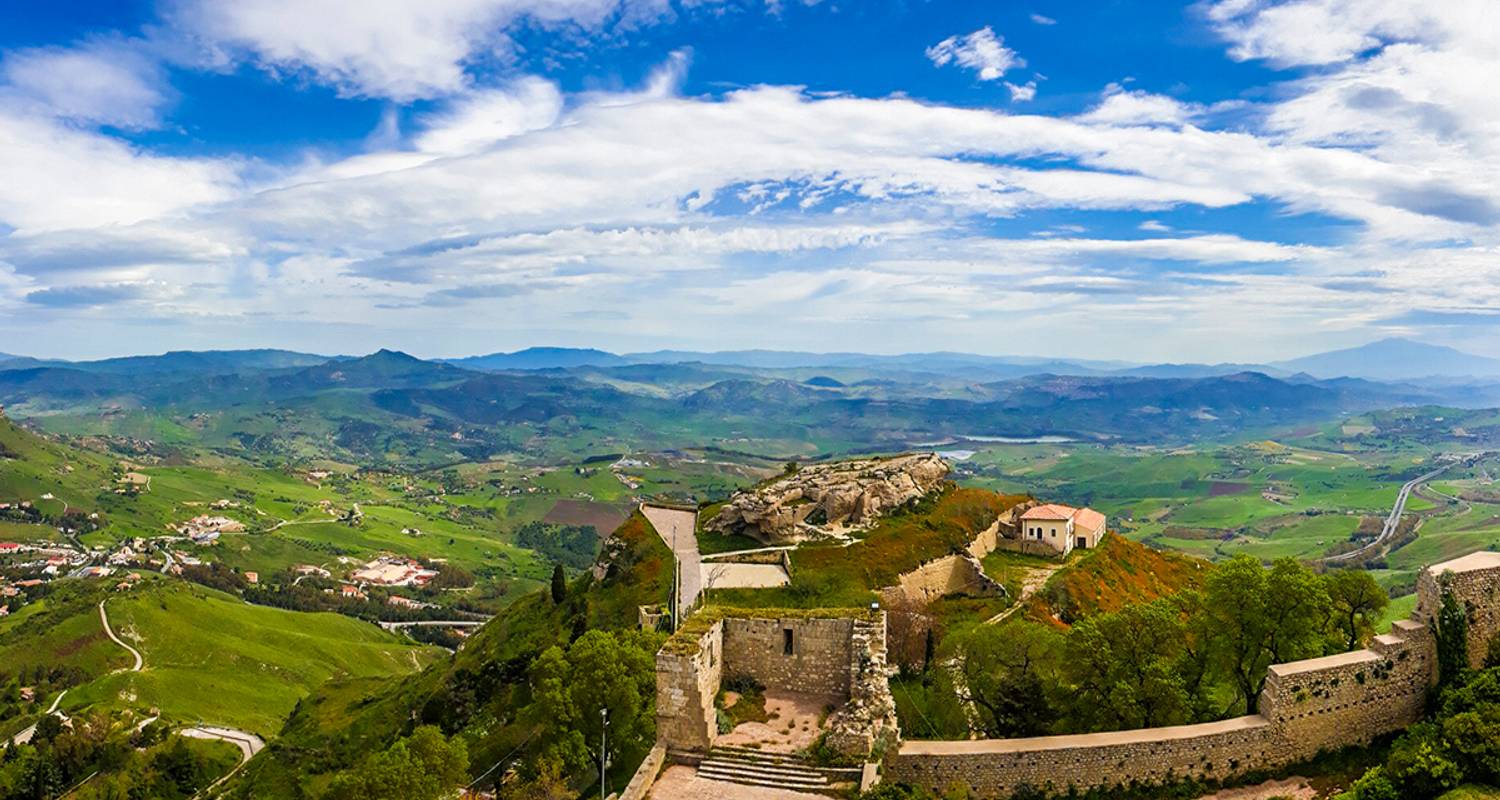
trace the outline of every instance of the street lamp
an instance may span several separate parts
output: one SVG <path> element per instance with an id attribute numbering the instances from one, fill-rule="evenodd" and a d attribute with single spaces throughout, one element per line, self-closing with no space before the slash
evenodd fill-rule
<path id="1" fill-rule="evenodd" d="M 607 746 L 608 709 L 605 707 L 600 710 L 602 724 L 601 729 L 600 774 L 600 799 L 605 800 L 607 788 L 606 789 Z"/>

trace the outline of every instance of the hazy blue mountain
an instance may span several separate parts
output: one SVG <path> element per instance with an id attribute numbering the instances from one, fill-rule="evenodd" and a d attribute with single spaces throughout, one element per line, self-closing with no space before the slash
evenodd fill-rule
<path id="1" fill-rule="evenodd" d="M 626 365 L 631 362 L 621 356 L 601 350 L 586 348 L 533 347 L 509 353 L 497 353 L 453 359 L 443 359 L 444 362 L 468 369 L 485 370 L 532 370 Z"/>
<path id="2" fill-rule="evenodd" d="M 752 350 L 705 352 L 694 351 L 662 350 L 651 352 L 625 354 L 624 358 L 637 363 L 699 363 L 724 366 L 730 365 L 766 369 L 788 369 L 822 367 L 885 369 L 948 374 L 975 374 L 984 380 L 1044 373 L 1094 374 L 1135 366 L 1125 362 L 1057 359 L 1038 357 L 1008 356 L 991 356 L 953 352 L 941 352 L 880 355 L 844 352 L 822 353 L 792 351 Z"/>
<path id="3" fill-rule="evenodd" d="M 1277 363 L 1272 365 L 1290 372 L 1304 372 L 1319 378 L 1354 377 L 1385 381 L 1413 380 L 1433 376 L 1451 377 L 1473 377 L 1500 376 L 1500 360 L 1469 354 L 1450 347 L 1427 344 L 1403 338 L 1389 338 L 1358 347 L 1321 353 Z"/>
<path id="4" fill-rule="evenodd" d="M 131 356 L 87 361 L 71 361 L 56 359 L 35 359 L 23 357 L 0 358 L 0 369 L 54 367 L 95 373 L 124 375 L 133 374 L 186 373 L 205 375 L 233 373 L 248 370 L 267 370 L 305 367 L 324 363 L 330 360 L 329 356 L 274 349 L 252 349 L 225 351 L 173 351 L 158 355 Z"/>

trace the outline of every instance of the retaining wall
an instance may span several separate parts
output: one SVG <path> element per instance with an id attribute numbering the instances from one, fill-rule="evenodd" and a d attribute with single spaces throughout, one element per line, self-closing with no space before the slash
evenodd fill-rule
<path id="1" fill-rule="evenodd" d="M 1425 693 L 1436 678 L 1435 643 L 1428 621 L 1438 608 L 1441 577 L 1469 610 L 1471 658 L 1482 657 L 1483 649 L 1500 625 L 1500 553 L 1480 553 L 1428 568 L 1418 581 L 1419 603 L 1414 618 L 1397 622 L 1391 633 L 1375 637 L 1369 648 L 1344 654 L 1272 666 L 1259 700 L 1257 715 L 1198 725 L 1079 735 L 1000 740 L 906 742 L 886 763 L 886 780 L 924 786 L 940 793 L 956 782 L 980 797 L 1004 796 L 1024 785 L 1061 791 L 1137 783 L 1166 783 L 1190 777 L 1223 780 L 1253 769 L 1272 769 L 1313 757 L 1321 751 L 1365 743 L 1382 734 L 1399 730 L 1422 718 Z"/>

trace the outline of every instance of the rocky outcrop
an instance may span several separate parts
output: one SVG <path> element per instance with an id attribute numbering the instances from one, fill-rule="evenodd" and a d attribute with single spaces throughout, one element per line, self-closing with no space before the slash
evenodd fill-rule
<path id="1" fill-rule="evenodd" d="M 950 470 L 947 463 L 935 453 L 922 453 L 885 458 L 856 460 L 809 466 L 748 491 L 735 494 L 707 524 L 708 529 L 723 533 L 744 533 L 768 543 L 780 544 L 818 537 L 833 532 L 867 526 L 884 514 L 938 488 Z"/>

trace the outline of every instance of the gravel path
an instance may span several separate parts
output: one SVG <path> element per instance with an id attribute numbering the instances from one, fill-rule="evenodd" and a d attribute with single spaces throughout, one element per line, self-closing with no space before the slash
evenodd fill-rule
<path id="1" fill-rule="evenodd" d="M 105 601 L 101 601 L 98 607 L 101 621 L 104 630 L 111 640 L 131 653 L 134 658 L 134 664 L 129 671 L 142 671 L 144 661 L 140 652 L 117 636 L 111 628 L 105 610 Z"/>

